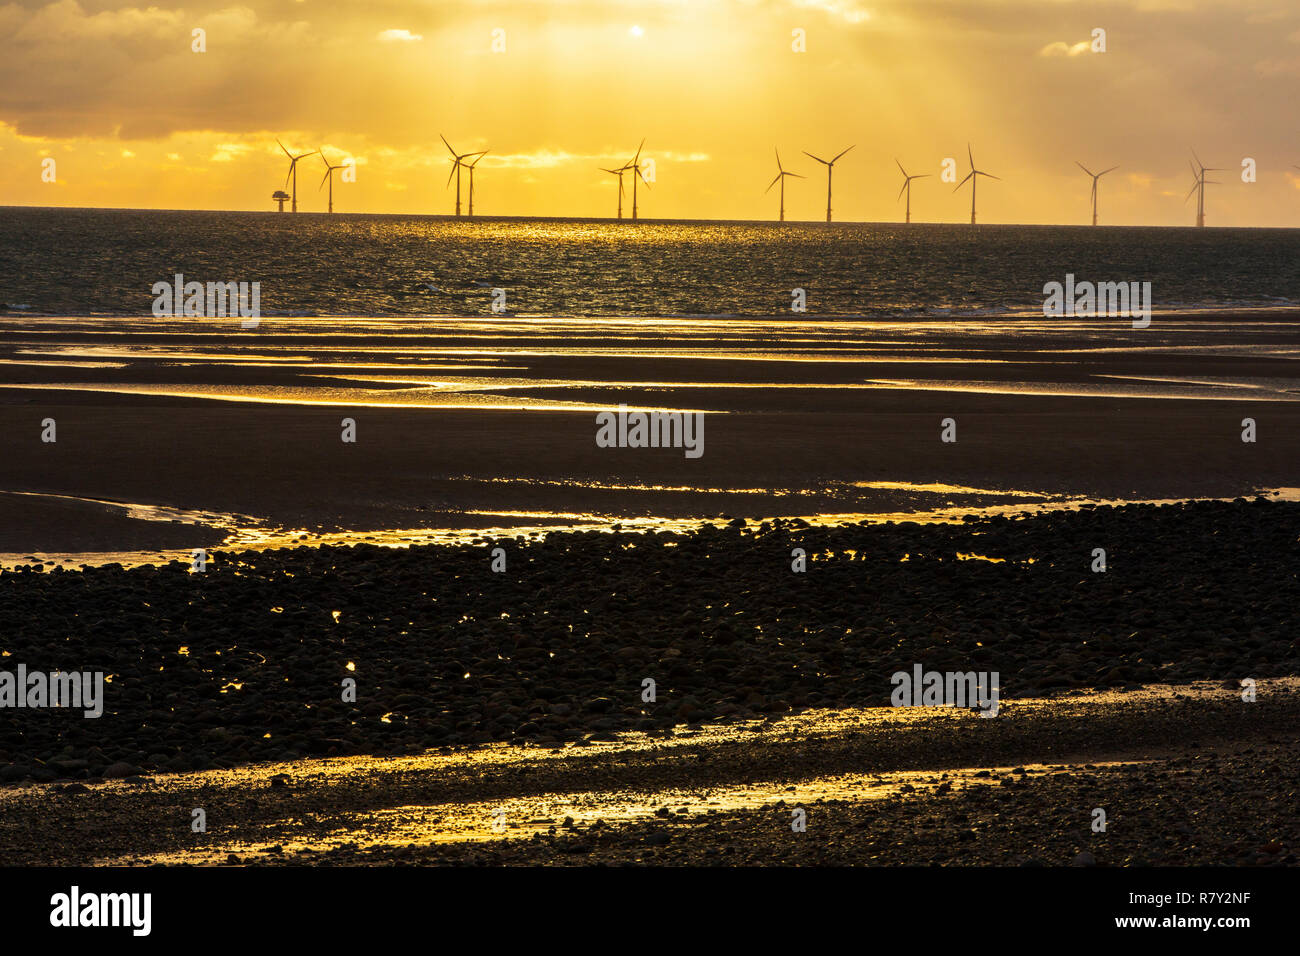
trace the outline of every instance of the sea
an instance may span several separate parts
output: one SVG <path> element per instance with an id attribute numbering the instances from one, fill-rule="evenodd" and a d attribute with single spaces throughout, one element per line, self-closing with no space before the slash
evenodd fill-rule
<path id="1" fill-rule="evenodd" d="M 1300 230 L 936 224 L 715 222 L 492 218 L 459 219 L 428 216 L 0 207 L 0 311 L 12 315 L 133 316 L 151 313 L 154 284 L 182 274 L 188 282 L 259 282 L 263 316 L 469 317 L 496 313 L 520 317 L 727 317 L 795 315 L 894 319 L 977 316 L 1041 311 L 1045 284 L 1073 275 L 1089 282 L 1150 282 L 1156 310 L 1287 307 L 1300 303 Z"/>

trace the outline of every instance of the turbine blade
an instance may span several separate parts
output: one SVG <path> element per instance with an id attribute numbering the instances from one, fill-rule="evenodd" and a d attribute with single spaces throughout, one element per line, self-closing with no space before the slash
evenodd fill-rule
<path id="1" fill-rule="evenodd" d="M 968 158 L 970 162 L 972 169 L 974 169 L 973 156 L 970 143 L 968 141 Z"/>
<path id="2" fill-rule="evenodd" d="M 966 181 L 971 180 L 974 176 L 974 172 L 972 171 L 954 188 L 954 193 L 958 190 L 964 185 Z"/>
<path id="3" fill-rule="evenodd" d="M 808 178 L 801 174 L 794 173 L 790 172 L 786 172 L 784 175 L 793 177 L 798 178 Z"/>
<path id="4" fill-rule="evenodd" d="M 321 181 L 320 185 L 318 187 L 318 191 L 324 187 L 326 181 L 330 176 L 332 172 L 332 168 L 327 170 Z"/>
<path id="5" fill-rule="evenodd" d="M 1097 179 L 1109 172 L 1119 168 L 1119 166 L 1117 165 L 1107 169 L 1102 171 L 1102 172 L 1097 174 Z"/>
<path id="6" fill-rule="evenodd" d="M 1194 150 L 1191 150 L 1192 154 L 1196 161 L 1196 165 L 1203 167 L 1203 165 Z"/>
<path id="7" fill-rule="evenodd" d="M 635 163 L 639 161 L 639 157 L 644 146 L 645 139 L 643 138 L 639 146 L 633 161 Z"/>
<path id="8" fill-rule="evenodd" d="M 1185 198 L 1185 204 L 1197 190 L 1201 185 L 1199 178 L 1193 185 Z"/>
<path id="9" fill-rule="evenodd" d="M 778 173 L 771 182 L 765 191 L 765 195 L 782 177 L 783 173 Z"/>
<path id="10" fill-rule="evenodd" d="M 839 160 L 838 159 L 854 148 L 856 144 L 854 144 L 842 151 L 831 160 L 831 164 Z"/>
<path id="11" fill-rule="evenodd" d="M 456 156 L 454 149 L 450 145 L 444 136 L 440 133 L 440 137 L 449 151 L 453 156 Z"/>
<path id="12" fill-rule="evenodd" d="M 898 194 L 896 201 L 902 198 L 903 194 L 907 189 L 910 183 L 910 179 L 906 179 Z"/>
<path id="13" fill-rule="evenodd" d="M 907 172 L 901 165 L 901 164 L 896 157 L 895 160 L 896 164 L 906 179 L 908 176 Z"/>
<path id="14" fill-rule="evenodd" d="M 459 164 L 457 162 L 453 162 L 453 166 L 451 171 L 449 172 L 449 176 L 445 188 L 449 186 L 455 174 Z"/>
<path id="15" fill-rule="evenodd" d="M 780 159 L 779 155 L 779 151 L 775 147 L 774 150 L 779 171 L 784 172 Z"/>
<path id="16" fill-rule="evenodd" d="M 1093 175 L 1090 170 L 1081 163 L 1076 160 L 1076 165 L 1078 165 L 1087 175 L 1091 176 Z"/>
<path id="17" fill-rule="evenodd" d="M 982 175 L 986 177 L 1001 181 L 1000 177 L 981 171 L 976 171 L 977 175 Z"/>
<path id="18" fill-rule="evenodd" d="M 804 153 L 815 160 L 824 164 L 830 165 L 827 161 L 810 153 L 805 150 Z"/>

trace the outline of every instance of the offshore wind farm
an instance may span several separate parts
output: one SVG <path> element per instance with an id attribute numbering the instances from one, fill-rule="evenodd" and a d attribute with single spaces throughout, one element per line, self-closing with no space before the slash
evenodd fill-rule
<path id="1" fill-rule="evenodd" d="M 488 153 L 486 149 L 457 154 L 443 135 L 439 135 L 449 154 L 451 166 L 445 185 L 448 189 L 455 181 L 455 197 L 452 216 L 459 219 L 462 215 L 461 170 L 467 171 L 468 187 L 467 217 L 474 217 L 474 172 L 479 163 Z M 632 178 L 631 221 L 639 220 L 638 182 L 649 190 L 650 184 L 643 172 L 642 154 L 646 143 L 643 139 L 632 157 L 619 166 L 597 166 L 599 171 L 617 177 L 616 220 L 623 220 L 623 204 L 626 193 L 623 178 L 625 174 Z M 292 185 L 292 194 L 283 197 L 292 201 L 291 212 L 297 212 L 296 165 L 299 160 L 318 153 L 325 162 L 327 171 L 321 185 L 330 186 L 326 212 L 333 213 L 333 171 L 345 169 L 355 174 L 355 159 L 336 165 L 329 165 L 322 149 L 294 156 L 277 140 L 277 144 L 291 161 L 284 185 Z M 1205 185 L 1221 185 L 1218 181 L 1205 179 L 1205 173 L 1224 170 L 1202 166 L 1193 149 L 1189 163 L 1193 176 L 1193 184 L 1184 201 L 1197 196 L 1194 225 L 1201 228 L 1205 225 Z M 954 186 L 954 193 L 970 182 L 971 194 L 970 226 L 977 225 L 976 204 L 978 177 L 1001 180 L 997 175 L 975 168 L 972 148 L 967 143 L 969 172 Z M 775 152 L 778 171 L 763 193 L 779 185 L 778 222 L 786 222 L 785 182 L 787 178 L 806 179 L 806 175 L 783 167 L 778 148 Z M 832 223 L 832 180 L 835 164 L 855 147 L 849 146 L 828 161 L 803 149 L 804 155 L 825 167 L 827 178 L 825 222 Z M 905 201 L 903 224 L 912 223 L 911 200 L 911 182 L 937 174 L 925 173 L 909 174 L 895 157 L 894 162 L 904 177 L 897 198 Z M 1095 173 L 1075 159 L 1075 164 L 1092 180 L 1089 198 L 1093 226 L 1098 225 L 1098 195 L 1100 178 L 1120 168 L 1118 164 Z M 945 157 L 939 164 L 941 178 L 953 181 L 954 160 Z M 499 211 L 496 216 L 510 215 Z M 280 199 L 278 191 L 272 199 Z M 281 199 L 279 211 L 284 211 Z"/>

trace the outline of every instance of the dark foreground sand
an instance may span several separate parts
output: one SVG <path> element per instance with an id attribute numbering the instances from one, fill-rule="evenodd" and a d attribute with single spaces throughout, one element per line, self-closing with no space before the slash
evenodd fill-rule
<path id="1" fill-rule="evenodd" d="M 507 543 L 507 570 L 491 572 L 489 544 L 392 550 L 366 546 L 218 555 L 204 574 L 188 574 L 184 566 L 0 574 L 0 623 L 8 665 L 111 671 L 104 717 L 28 709 L 0 725 L 6 851 L 14 862 L 146 857 L 186 851 L 190 811 L 202 806 L 230 840 L 285 845 L 281 826 L 322 828 L 303 859 L 501 862 L 592 859 L 691 862 L 1070 862 L 1085 849 L 1108 862 L 1295 862 L 1295 689 L 1264 680 L 1300 674 L 1299 585 L 1294 570 L 1300 503 L 1249 501 L 1117 507 L 949 524 L 811 528 L 786 522 L 675 534 L 557 534 L 540 543 Z M 443 804 L 476 804 L 483 819 L 497 797 L 594 792 L 597 806 L 616 790 L 765 788 L 838 774 L 997 768 L 998 790 L 872 806 L 832 803 L 817 808 L 818 843 L 775 827 L 782 813 L 722 803 L 707 822 L 641 823 L 487 848 L 417 847 L 422 824 L 398 847 L 368 845 L 432 791 Z M 910 709 L 866 733 L 827 734 L 822 724 L 848 709 L 889 704 L 890 674 L 916 664 L 936 671 L 997 671 L 1004 700 L 1151 683 L 1215 681 L 1219 693 L 1131 708 L 1104 701 L 1082 712 L 1007 708 L 993 720 L 948 710 L 945 722 L 909 724 Z M 315 756 L 428 754 L 450 759 L 422 776 L 381 760 L 346 781 L 321 781 L 301 804 L 265 803 L 266 771 L 219 781 L 222 769 L 275 760 L 291 784 Z M 722 721 L 736 736 L 695 748 L 603 758 L 600 749 L 632 731 L 662 745 Z M 466 754 L 491 741 L 519 745 L 518 753 L 569 755 L 593 747 L 593 759 L 486 769 Z M 747 736 L 753 727 L 820 714 L 781 743 Z M 1097 805 L 1117 821 L 1112 842 L 1082 840 Z M 154 788 L 103 780 L 205 770 Z M 1156 759 L 1170 762 L 1080 769 L 1078 763 Z M 1015 773 L 1016 766 L 1062 763 L 1066 772 Z M 808 793 L 843 802 L 842 786 L 816 786 Z M 812 558 L 804 574 L 790 570 L 796 546 Z M 1093 547 L 1107 548 L 1107 571 L 1091 571 Z M 1240 683 L 1261 681 L 1257 702 L 1242 701 Z M 343 679 L 357 680 L 356 703 L 341 700 Z M 641 697 L 647 678 L 657 686 L 653 702 Z"/>
<path id="2" fill-rule="evenodd" d="M 553 745 L 622 730 L 654 731 L 695 720 L 776 716 L 810 708 L 888 705 L 896 670 L 996 671 L 1003 697 L 1021 697 L 1049 690 L 1300 675 L 1300 584 L 1294 571 L 1300 502 L 1246 501 L 1162 506 L 1098 507 L 1017 519 L 997 517 L 954 524 L 893 524 L 814 528 L 788 522 L 710 527 L 689 533 L 557 533 L 543 540 L 389 549 L 367 545 L 216 554 L 205 573 L 185 566 L 0 572 L 0 625 L 7 669 L 101 671 L 109 676 L 102 718 L 67 711 L 22 709 L 0 725 L 0 781 L 95 777 L 114 765 L 178 771 L 226 766 L 242 761 L 360 753 L 414 753 L 430 747 L 524 740 Z M 506 568 L 493 572 L 491 548 L 502 546 Z M 796 548 L 808 556 L 807 572 L 791 569 Z M 1107 552 L 1106 572 L 1092 571 L 1098 547 Z M 356 681 L 356 702 L 342 700 L 347 680 Z M 647 679 L 655 683 L 655 701 L 641 699 Z"/>
<path id="3" fill-rule="evenodd" d="M 668 740 L 633 734 L 605 743 L 551 752 L 534 747 L 461 749 L 416 758 L 316 760 L 119 781 L 10 787 L 0 792 L 0 834 L 7 864 L 592 865 L 1295 865 L 1300 842 L 1295 783 L 1300 764 L 1294 729 L 1300 713 L 1300 685 L 1294 680 L 1259 681 L 1256 702 L 1244 703 L 1238 689 L 1208 684 L 1011 703 L 993 720 L 944 709 L 821 712 L 725 730 L 679 726 Z M 206 814 L 206 832 L 192 829 L 196 807 Z M 806 828 L 796 833 L 791 824 L 800 809 Z M 1105 812 L 1105 831 L 1094 829 L 1098 809 Z"/>

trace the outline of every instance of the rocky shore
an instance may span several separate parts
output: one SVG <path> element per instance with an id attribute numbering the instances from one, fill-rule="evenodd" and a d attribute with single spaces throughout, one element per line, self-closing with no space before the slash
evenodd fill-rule
<path id="1" fill-rule="evenodd" d="M 960 524 L 895 524 L 810 528 L 797 521 L 733 524 L 688 534 L 558 533 L 539 542 L 520 539 L 398 550 L 361 546 L 213 554 L 204 573 L 190 573 L 188 564 L 50 572 L 29 568 L 0 574 L 0 669 L 105 671 L 104 716 L 92 720 L 65 708 L 12 710 L 0 724 L 0 782 L 78 780 L 231 767 L 246 762 L 347 754 L 393 755 L 496 741 L 543 744 L 605 740 L 626 729 L 667 735 L 675 725 L 784 716 L 807 709 L 888 705 L 891 673 L 920 664 L 930 671 L 998 671 L 1004 699 L 1081 689 L 1300 674 L 1300 581 L 1295 574 L 1300 504 L 1242 499 L 1165 506 L 1095 507 L 1031 517 L 972 519 Z M 505 571 L 493 571 L 493 548 L 504 549 Z M 807 570 L 792 571 L 796 548 L 806 552 Z M 1093 571 L 1098 548 L 1106 552 L 1106 571 Z M 356 681 L 355 702 L 344 700 L 347 680 Z"/>
<path id="2" fill-rule="evenodd" d="M 1255 702 L 1215 681 L 1101 692 L 1084 691 L 1007 703 L 994 721 L 952 708 L 813 710 L 775 720 L 676 728 L 671 737 L 623 733 L 616 741 L 552 748 L 495 744 L 403 757 L 340 757 L 83 783 L 15 784 L 0 789 L 0 861 L 6 864 L 243 866 L 250 865 L 1024 865 L 1028 866 L 1295 865 L 1300 844 L 1295 803 L 1300 750 L 1293 731 L 1300 717 L 1300 679 L 1260 679 Z"/>

